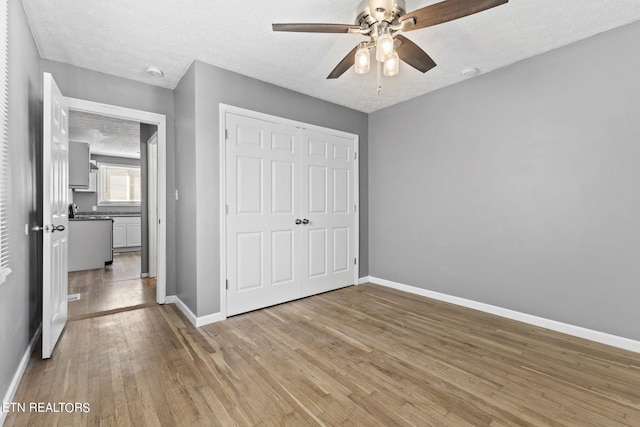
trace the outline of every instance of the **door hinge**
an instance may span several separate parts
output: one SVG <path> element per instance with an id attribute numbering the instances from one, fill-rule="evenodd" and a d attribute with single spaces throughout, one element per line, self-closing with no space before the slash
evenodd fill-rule
<path id="1" fill-rule="evenodd" d="M 354 159 L 357 159 L 357 152 L 354 152 Z"/>
<path id="2" fill-rule="evenodd" d="M 225 284 L 227 291 L 229 288 L 228 286 L 229 282 L 228 284 L 228 279 L 225 280 Z"/>
<path id="3" fill-rule="evenodd" d="M 227 216 L 229 213 L 229 206 L 227 203 L 225 206 L 225 212 Z"/>
<path id="4" fill-rule="evenodd" d="M 357 212 L 357 205 L 354 205 L 354 212 Z"/>
<path id="5" fill-rule="evenodd" d="M 357 265 L 357 258 L 354 258 L 354 265 Z"/>
<path id="6" fill-rule="evenodd" d="M 229 130 L 225 129 L 225 140 L 228 140 L 228 131 Z"/>

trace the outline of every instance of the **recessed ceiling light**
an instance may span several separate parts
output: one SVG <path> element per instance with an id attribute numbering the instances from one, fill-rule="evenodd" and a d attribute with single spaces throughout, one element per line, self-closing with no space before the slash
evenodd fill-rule
<path id="1" fill-rule="evenodd" d="M 165 74 L 164 73 L 160 68 L 151 66 L 146 69 L 146 73 L 154 77 L 161 77 Z"/>
<path id="2" fill-rule="evenodd" d="M 476 75 L 479 73 L 479 69 L 474 67 L 469 67 L 471 68 L 467 68 L 462 71 L 461 74 L 466 77 L 471 77 Z"/>

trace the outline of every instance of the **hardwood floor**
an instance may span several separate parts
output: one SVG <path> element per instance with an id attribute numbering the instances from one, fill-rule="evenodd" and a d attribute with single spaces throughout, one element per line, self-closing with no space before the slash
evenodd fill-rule
<path id="1" fill-rule="evenodd" d="M 114 254 L 114 263 L 101 269 L 77 271 L 69 273 L 69 294 L 80 294 L 80 300 L 69 300 L 69 317 L 73 320 L 129 307 L 155 304 L 155 279 L 140 278 L 141 264 L 141 256 L 139 251 Z"/>
<path id="2" fill-rule="evenodd" d="M 196 330 L 173 305 L 159 306 L 69 322 L 52 359 L 45 361 L 32 357 L 14 402 L 89 402 L 90 413 L 9 413 L 6 426 L 97 425 L 257 425 L 264 426 L 299 425 L 432 425 L 511 426 L 515 425 L 640 426 L 640 355 L 483 313 L 369 284 L 348 288 L 237 316 Z"/>

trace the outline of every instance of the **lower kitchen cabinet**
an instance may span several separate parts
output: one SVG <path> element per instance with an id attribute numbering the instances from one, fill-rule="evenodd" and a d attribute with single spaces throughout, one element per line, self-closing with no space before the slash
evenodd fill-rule
<path id="1" fill-rule="evenodd" d="M 141 217 L 114 217 L 113 230 L 113 245 L 114 249 L 121 248 L 128 248 L 141 246 Z"/>
<path id="2" fill-rule="evenodd" d="M 69 232 L 68 271 L 74 271 L 95 269 L 102 268 L 107 264 L 112 263 L 112 231 L 111 227 L 112 223 L 110 218 L 106 219 L 83 219 L 69 220 Z"/>

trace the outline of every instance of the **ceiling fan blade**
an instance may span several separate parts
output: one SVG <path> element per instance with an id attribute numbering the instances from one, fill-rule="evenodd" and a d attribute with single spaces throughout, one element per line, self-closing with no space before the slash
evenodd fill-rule
<path id="1" fill-rule="evenodd" d="M 395 39 L 400 40 L 401 44 L 395 48 L 400 59 L 421 72 L 424 73 L 435 67 L 437 65 L 428 54 L 412 41 L 401 35 L 396 35 Z"/>
<path id="2" fill-rule="evenodd" d="M 445 1 L 418 9 L 405 15 L 400 18 L 400 23 L 412 18 L 415 19 L 415 25 L 405 30 L 410 31 L 440 24 L 470 15 L 507 3 L 509 0 L 445 0 Z"/>
<path id="3" fill-rule="evenodd" d="M 335 79 L 339 77 L 347 71 L 350 67 L 354 65 L 355 61 L 355 54 L 358 48 L 358 45 L 348 53 L 337 65 L 327 78 L 328 79 Z"/>
<path id="4" fill-rule="evenodd" d="M 310 23 L 288 23 L 282 24 L 276 23 L 272 25 L 273 31 L 296 32 L 326 33 L 359 33 L 361 29 L 360 26 L 341 24 Z"/>

